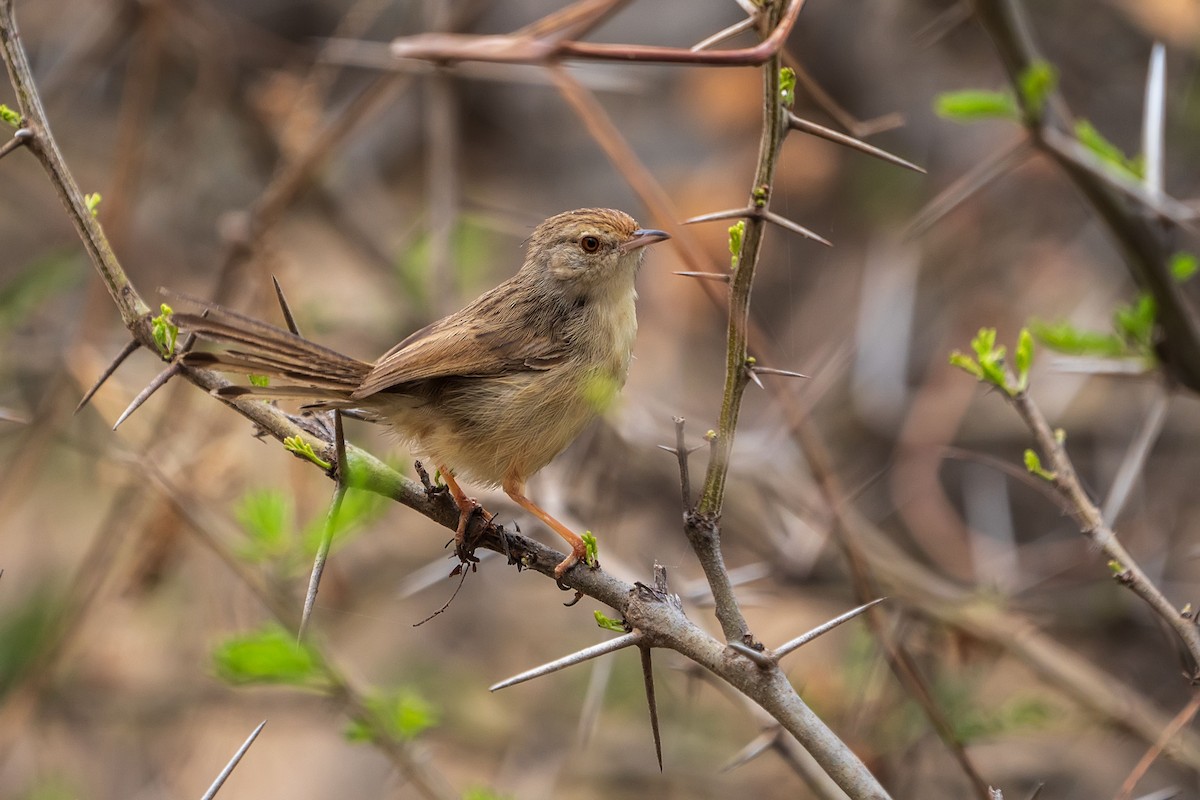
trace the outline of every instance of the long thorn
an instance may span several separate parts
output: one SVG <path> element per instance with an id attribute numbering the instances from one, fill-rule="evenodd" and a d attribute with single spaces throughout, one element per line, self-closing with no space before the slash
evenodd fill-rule
<path id="1" fill-rule="evenodd" d="M 272 280 L 278 301 L 288 329 L 294 334 L 299 336 L 300 332 L 288 302 L 277 277 L 272 276 Z"/>
<path id="2" fill-rule="evenodd" d="M 109 377 L 111 377 L 129 355 L 136 351 L 141 344 L 136 340 L 130 340 L 111 362 L 79 402 L 73 413 L 77 413 L 88 403 Z"/>
<path id="3" fill-rule="evenodd" d="M 1032 154 L 1028 140 L 1022 137 L 977 165 L 936 196 L 919 211 L 905 232 L 908 238 L 914 238 L 921 234 L 999 176 L 1017 166 Z"/>
<path id="4" fill-rule="evenodd" d="M 774 650 L 774 655 L 777 660 L 827 632 L 852 619 L 888 598 L 877 598 L 837 617 L 782 645 Z"/>
<path id="5" fill-rule="evenodd" d="M 832 246 L 832 242 L 824 238 L 812 231 L 786 218 L 768 210 L 763 212 L 763 218 L 776 225 L 827 246 Z"/>
<path id="6" fill-rule="evenodd" d="M 237 765 L 262 731 L 267 721 L 263 720 L 254 730 L 236 752 L 200 800 L 211 800 L 216 795 Z"/>
<path id="7" fill-rule="evenodd" d="M 114 431 L 125 421 L 159 389 L 163 386 L 173 377 L 183 371 L 181 362 L 175 362 L 159 373 L 133 400 L 112 426 Z"/>
<path id="8" fill-rule="evenodd" d="M 731 275 L 724 273 L 718 273 L 691 271 L 677 271 L 672 274 L 680 276 L 689 277 L 702 280 L 708 280 L 727 283 L 731 282 Z"/>
<path id="9" fill-rule="evenodd" d="M 639 649 L 641 654 L 641 664 L 654 741 L 657 760 L 661 773 L 663 770 L 663 765 L 661 739 L 656 701 L 651 658 L 651 647 L 642 645 Z"/>
<path id="10" fill-rule="evenodd" d="M 754 649 L 749 646 L 737 641 L 730 641 L 726 646 L 751 660 L 758 666 L 762 668 L 770 668 L 774 663 L 772 657 L 763 652 Z"/>
<path id="11" fill-rule="evenodd" d="M 759 366 L 750 367 L 752 373 L 775 375 L 786 377 L 809 379 L 811 376 L 801 373 L 793 371 L 767 367 Z"/>
<path id="12" fill-rule="evenodd" d="M 1115 522 L 1138 476 L 1143 475 L 1146 459 L 1152 446 L 1158 439 L 1162 431 L 1169 403 L 1169 394 L 1165 387 L 1159 387 L 1137 432 L 1131 441 L 1118 469 L 1102 508 L 1102 519 L 1110 526 Z"/>
<path id="13" fill-rule="evenodd" d="M 689 49 L 693 52 L 699 52 L 705 50 L 731 38 L 744 31 L 751 29 L 756 24 L 757 20 L 755 16 L 751 16 L 729 26 L 706 38 Z"/>
<path id="14" fill-rule="evenodd" d="M 850 148 L 890 163 L 925 175 L 927 170 L 879 148 L 868 144 L 858 139 L 810 121 L 802 119 L 793 113 L 789 112 L 789 125 L 792 129 L 807 133 Z"/>
<path id="15" fill-rule="evenodd" d="M 731 771 L 750 762 L 774 746 L 781 729 L 776 725 L 763 732 L 745 746 L 718 770 L 723 773 Z"/>
<path id="16" fill-rule="evenodd" d="M 762 213 L 760 209 L 752 207 L 741 207 L 743 208 L 730 209 L 699 215 L 683 221 L 684 225 L 728 219 L 734 219 L 755 218 L 760 217 Z"/>
<path id="17" fill-rule="evenodd" d="M 493 692 L 579 664 L 589 660 L 639 643 L 644 636 L 639 632 L 635 631 L 598 644 L 519 674 L 489 687 L 489 691 Z"/>
<path id="18" fill-rule="evenodd" d="M 913 36 L 913 43 L 916 48 L 921 49 L 931 47 L 958 27 L 971 19 L 972 11 L 969 3 L 964 0 L 960 0 L 948 7 L 928 23 L 921 27 Z"/>
<path id="19" fill-rule="evenodd" d="M 1158 214 L 1190 230 L 1195 230 L 1200 212 L 1166 194 L 1152 195 L 1141 182 L 1128 178 L 1110 167 L 1098 156 L 1075 139 L 1052 128 L 1047 128 L 1043 133 L 1044 143 L 1062 157 L 1086 169 L 1119 191 Z"/>
<path id="20" fill-rule="evenodd" d="M 197 337 L 195 333 L 190 333 L 178 347 L 175 352 L 176 360 L 152 380 L 149 384 L 130 404 L 115 423 L 112 429 L 115 431 L 122 423 L 160 388 L 184 368 L 179 358 L 190 351 L 196 341 Z"/>
<path id="21" fill-rule="evenodd" d="M 337 521 L 347 489 L 345 470 L 345 449 L 343 429 L 340 412 L 334 410 L 337 475 L 335 490 L 311 573 L 298 631 L 297 642 L 304 642 L 314 609 L 319 586 L 331 547 Z"/>
<path id="22" fill-rule="evenodd" d="M 1156 42 L 1153 46 L 1150 58 L 1146 83 L 1142 132 L 1142 151 L 1144 155 L 1144 181 L 1146 189 L 1151 195 L 1157 196 L 1162 194 L 1165 163 L 1164 144 L 1165 90 L 1165 48 L 1161 42 Z"/>

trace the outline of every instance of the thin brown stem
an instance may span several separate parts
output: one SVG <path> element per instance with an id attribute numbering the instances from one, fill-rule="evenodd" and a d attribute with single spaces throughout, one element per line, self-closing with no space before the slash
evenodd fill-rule
<path id="1" fill-rule="evenodd" d="M 1191 658 L 1191 680 L 1200 679 L 1200 633 L 1193 615 L 1186 614 L 1168 600 L 1123 546 L 1110 526 L 1105 522 L 1101 509 L 1093 502 L 1080 481 L 1061 438 L 1057 436 L 1027 391 L 1021 391 L 1010 397 L 1011 403 L 1033 433 L 1039 448 L 1049 460 L 1054 486 L 1069 503 L 1083 534 L 1110 559 L 1115 578 L 1144 600 L 1151 608 L 1179 637 Z"/>

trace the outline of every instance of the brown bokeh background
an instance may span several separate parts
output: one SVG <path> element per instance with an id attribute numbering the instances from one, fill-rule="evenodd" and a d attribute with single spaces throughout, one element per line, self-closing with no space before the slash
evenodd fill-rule
<path id="1" fill-rule="evenodd" d="M 485 68 L 400 78 L 376 114 L 339 135 L 329 159 L 234 269 L 224 267 L 249 234 L 248 215 L 277 169 L 360 93 L 376 72 L 317 59 L 330 38 L 386 40 L 446 25 L 468 32 L 509 32 L 558 6 L 542 0 L 432 2 L 17 0 L 17 12 L 55 133 L 82 190 L 101 192 L 100 218 L 134 284 L 154 302 L 158 285 L 213 297 L 277 322 L 269 277 L 279 276 L 306 335 L 365 359 L 507 276 L 520 264 L 523 238 L 542 217 L 577 206 L 617 206 L 660 226 L 538 69 Z M 1031 439 L 1010 409 L 946 362 L 984 324 L 1008 344 L 1032 317 L 1102 329 L 1137 289 L 1102 228 L 1051 163 L 1035 158 L 1002 177 L 918 237 L 906 228 L 923 205 L 970 168 L 1023 134 L 1010 123 L 953 124 L 931 111 L 939 91 L 1004 84 L 989 41 L 972 22 L 932 36 L 947 2 L 813 1 L 787 47 L 843 108 L 862 121 L 898 112 L 905 123 L 870 140 L 929 169 L 923 177 L 796 133 L 784 146 L 772 208 L 834 241 L 829 249 L 772 228 L 757 275 L 753 312 L 788 368 L 813 376 L 792 388 L 828 441 L 851 502 L 911 558 L 1041 629 L 1172 716 L 1189 698 L 1174 643 L 1047 498 L 983 458 L 1018 464 Z M 284 688 L 230 688 L 213 675 L 213 646 L 265 623 L 269 614 L 205 542 L 208 535 L 236 553 L 243 542 L 236 509 L 247 493 L 275 488 L 292 496 L 298 529 L 324 517 L 331 484 L 193 386 L 172 383 L 114 433 L 111 424 L 162 365 L 138 352 L 78 415 L 76 402 L 127 337 L 36 160 L 19 151 L 0 161 L 0 409 L 0 662 L 0 798 L 198 797 L 248 732 L 265 717 L 270 723 L 220 797 L 419 797 L 376 749 L 344 741 L 345 716 L 326 697 Z M 602 639 L 587 599 L 571 609 L 549 581 L 486 560 L 442 615 L 414 628 L 454 592 L 444 531 L 405 507 L 386 507 L 332 555 L 314 622 L 328 656 L 360 686 L 411 690 L 435 709 L 440 722 L 418 740 L 421 753 L 461 793 L 480 787 L 517 798 L 808 797 L 800 778 L 772 752 L 727 773 L 720 768 L 760 732 L 760 719 L 670 653 L 655 653 L 666 771 L 655 765 L 637 658 L 630 652 L 492 695 L 490 683 Z M 686 416 L 690 443 L 716 424 L 723 376 L 724 320 L 668 244 L 652 250 L 641 275 L 637 356 L 619 406 L 530 484 L 543 506 L 599 536 L 605 568 L 642 581 L 662 562 L 691 614 L 719 635 L 681 528 L 676 462 L 655 445 L 674 442 L 673 415 Z M 1042 798 L 1110 797 L 1149 744 L 1071 701 L 1002 647 L 929 622 L 906 606 L 904 586 L 883 586 L 894 598 L 894 629 L 912 650 L 985 779 L 1017 799 L 1045 781 Z M 855 604 L 822 500 L 777 408 L 752 385 L 743 409 L 724 520 L 727 561 L 758 576 L 741 589 L 755 635 L 775 645 Z M 1129 154 L 1137 152 L 1146 60 L 1154 38 L 1167 42 L 1167 191 L 1181 199 L 1197 195 L 1199 13 L 1185 0 L 1029 3 L 1035 32 L 1071 106 Z M 573 66 L 685 217 L 744 204 L 757 154 L 761 96 L 759 71 L 583 63 Z M 861 623 L 848 624 L 785 662 L 804 697 L 900 798 L 967 797 L 968 785 L 924 717 L 895 681 Z M 1115 528 L 1174 603 L 1197 600 L 1197 407 L 1188 395 L 1170 397 L 1164 425 Z M 1137 430 L 1163 395 L 1156 380 L 1079 375 L 1042 351 L 1034 375 L 1034 396 L 1067 439 L 1085 482 L 1103 500 Z M 687 47 L 742 16 L 734 2 L 634 2 L 590 38 Z M 1199 792 L 1195 771 L 1163 757 L 1138 787 Z M 371 426 L 351 424 L 349 438 L 409 471 L 408 457 Z M 727 261 L 725 222 L 690 229 L 716 266 Z M 553 541 L 497 493 L 478 497 L 529 534 Z M 308 567 L 259 566 L 301 600 Z M 828 113 L 802 93 L 796 113 L 830 125 Z"/>

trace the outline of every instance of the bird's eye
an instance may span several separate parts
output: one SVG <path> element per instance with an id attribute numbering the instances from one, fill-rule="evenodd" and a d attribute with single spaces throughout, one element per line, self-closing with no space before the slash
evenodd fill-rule
<path id="1" fill-rule="evenodd" d="M 579 243 L 582 250 L 587 253 L 595 253 L 600 249 L 601 243 L 598 237 L 591 235 L 586 235 L 581 238 Z"/>

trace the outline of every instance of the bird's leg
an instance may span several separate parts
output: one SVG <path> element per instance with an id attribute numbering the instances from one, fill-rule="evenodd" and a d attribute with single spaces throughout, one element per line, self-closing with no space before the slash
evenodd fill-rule
<path id="1" fill-rule="evenodd" d="M 584 558 L 586 554 L 586 546 L 582 538 L 533 502 L 524 493 L 524 480 L 511 476 L 503 482 L 503 490 L 513 501 L 527 511 L 533 514 L 567 542 L 572 550 L 565 559 L 556 566 L 554 572 L 556 579 L 560 579 L 569 569 Z"/>
<path id="2" fill-rule="evenodd" d="M 439 465 L 438 469 L 460 513 L 459 521 L 455 533 L 455 541 L 456 553 L 462 563 L 466 564 L 480 561 L 474 554 L 474 547 L 469 545 L 465 539 L 471 516 L 477 511 L 483 514 L 486 522 L 490 522 L 492 518 L 480 505 L 475 499 L 467 496 L 458 485 L 450 471 L 444 465 Z"/>

